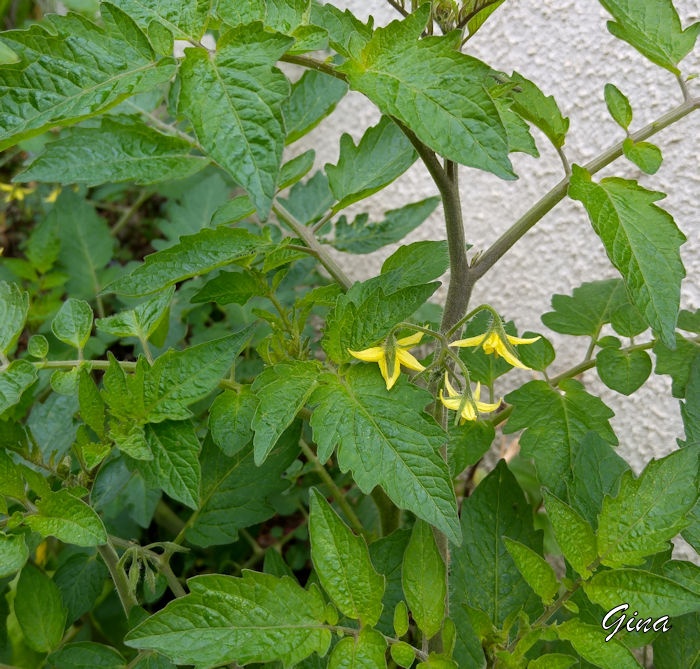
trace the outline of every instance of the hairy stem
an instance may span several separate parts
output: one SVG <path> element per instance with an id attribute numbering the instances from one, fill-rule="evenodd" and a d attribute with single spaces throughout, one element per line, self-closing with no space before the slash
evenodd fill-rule
<path id="1" fill-rule="evenodd" d="M 138 605 L 136 598 L 129 585 L 127 576 L 123 569 L 118 565 L 119 557 L 112 543 L 109 542 L 96 548 L 102 558 L 110 574 L 126 616 L 127 619 L 132 608 Z"/>

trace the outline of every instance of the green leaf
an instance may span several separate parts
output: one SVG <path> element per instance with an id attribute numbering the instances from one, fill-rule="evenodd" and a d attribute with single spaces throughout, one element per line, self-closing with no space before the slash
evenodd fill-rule
<path id="1" fill-rule="evenodd" d="M 213 666 L 235 662 L 243 664 L 278 660 L 291 667 L 316 651 L 321 657 L 327 652 L 331 639 L 331 632 L 323 627 L 326 604 L 317 588 L 304 590 L 293 580 L 245 570 L 241 578 L 217 575 L 196 576 L 187 582 L 191 593 L 176 600 L 129 632 L 125 642 L 130 647 L 156 650 L 171 658 L 177 664 L 194 664 L 198 666 Z"/>
<path id="2" fill-rule="evenodd" d="M 363 48 L 372 37 L 374 17 L 369 16 L 367 24 L 363 23 L 348 9 L 343 12 L 334 6 L 329 4 L 312 3 L 311 10 L 311 22 L 327 31 L 330 45 L 340 54 L 347 58 L 359 58 Z"/>
<path id="3" fill-rule="evenodd" d="M 418 241 L 409 244 L 403 245 L 384 261 L 381 270 L 381 274 L 388 274 L 392 272 L 399 272 L 402 276 L 396 285 L 401 286 L 409 286 L 432 281 L 441 277 L 449 267 L 449 257 L 447 241 Z"/>
<path id="4" fill-rule="evenodd" d="M 688 561 L 674 560 L 670 560 L 665 562 L 662 569 L 663 575 L 667 577 L 691 591 L 700 595 L 700 566 Z"/>
<path id="5" fill-rule="evenodd" d="M 19 468 L 4 449 L 0 451 L 0 496 L 7 496 L 19 500 L 25 500 L 25 485 Z"/>
<path id="6" fill-rule="evenodd" d="M 383 636 L 372 629 L 365 628 L 355 637 L 345 637 L 336 644 L 328 660 L 328 669 L 385 669 L 387 665 L 385 657 L 387 643 Z"/>
<path id="7" fill-rule="evenodd" d="M 559 589 L 559 584 L 555 573 L 547 561 L 536 552 L 524 545 L 505 536 L 503 540 L 507 550 L 513 559 L 518 570 L 533 590 L 542 600 L 545 605 L 551 604 Z"/>
<path id="8" fill-rule="evenodd" d="M 382 614 L 375 628 L 384 634 L 391 635 L 395 632 L 394 628 L 395 612 L 401 608 L 408 614 L 403 598 L 402 583 L 402 566 L 403 558 L 411 533 L 408 529 L 398 529 L 372 543 L 369 547 L 372 563 L 379 572 L 384 575 L 386 584 L 384 593 Z"/>
<path id="9" fill-rule="evenodd" d="M 549 483 L 555 495 L 563 496 L 566 485 L 572 481 L 572 463 L 576 446 L 590 430 L 609 443 L 616 446 L 617 440 L 608 421 L 615 414 L 598 398 L 587 393 L 579 382 L 571 380 L 560 383 L 563 392 L 544 381 L 532 381 L 506 396 L 505 400 L 515 407 L 504 429 L 505 433 L 510 434 L 525 428 L 520 441 L 523 457 L 534 459 L 540 481 Z"/>
<path id="10" fill-rule="evenodd" d="M 227 389 L 217 397 L 210 408 L 209 417 L 209 427 L 213 441 L 222 451 L 225 455 L 232 457 L 253 440 L 253 431 L 252 424 L 258 404 L 258 399 L 249 386 L 243 386 L 236 392 Z"/>
<path id="11" fill-rule="evenodd" d="M 551 342 L 542 335 L 538 333 L 529 331 L 525 331 L 520 336 L 524 338 L 540 338 L 530 344 L 518 347 L 518 357 L 526 366 L 534 370 L 543 371 L 554 361 L 556 355 Z"/>
<path id="12" fill-rule="evenodd" d="M 23 535 L 8 535 L 0 532 L 0 578 L 13 577 L 16 572 L 23 568 L 29 557 L 29 550 L 27 546 Z"/>
<path id="13" fill-rule="evenodd" d="M 515 71 L 510 79 L 518 85 L 513 94 L 513 102 L 512 110 L 541 130 L 557 149 L 564 145 L 569 126 L 569 118 L 563 116 L 553 96 L 547 96 L 533 83 Z"/>
<path id="14" fill-rule="evenodd" d="M 144 263 L 128 274 L 111 283 L 106 289 L 110 292 L 132 296 L 147 295 L 194 276 L 207 273 L 255 254 L 264 244 L 262 239 L 244 230 L 224 227 L 213 229 L 204 229 L 195 234 L 182 237 L 177 245 L 147 256 Z"/>
<path id="15" fill-rule="evenodd" d="M 403 636 L 408 632 L 409 626 L 408 609 L 406 603 L 401 599 L 397 604 L 394 610 L 393 626 L 397 639 Z"/>
<path id="16" fill-rule="evenodd" d="M 430 395 L 417 387 L 399 382 L 389 393 L 377 369 L 363 365 L 352 366 L 345 377 L 326 374 L 309 402 L 316 406 L 310 420 L 322 463 L 328 458 L 338 443 L 338 465 L 343 472 L 352 470 L 354 480 L 365 494 L 377 485 L 381 486 L 396 505 L 413 512 L 442 531 L 456 544 L 461 541 L 456 512 L 456 503 L 447 467 L 438 452 L 445 438 L 444 432 L 421 412 L 431 400 Z"/>
<path id="17" fill-rule="evenodd" d="M 548 328 L 559 333 L 597 338 L 603 325 L 610 322 L 615 311 L 628 302 L 623 282 L 618 278 L 585 283 L 573 290 L 572 296 L 560 295 L 556 294 L 552 296 L 552 306 L 554 311 L 543 314 L 541 320 Z"/>
<path id="18" fill-rule="evenodd" d="M 596 625 L 583 624 L 579 619 L 573 619 L 555 627 L 560 640 L 569 641 L 580 656 L 585 660 L 602 669 L 640 669 L 640 665 L 632 654 L 618 639 L 613 638 L 606 643 L 606 632 Z"/>
<path id="19" fill-rule="evenodd" d="M 586 170 L 574 165 L 569 188 L 570 197 L 581 201 L 587 210 L 595 231 L 601 238 L 612 263 L 621 273 L 632 300 L 651 327 L 655 330 L 666 345 L 673 346 L 675 329 L 679 308 L 680 284 L 685 272 L 678 249 L 686 240 L 668 212 L 652 204 L 666 195 L 642 188 L 636 181 L 617 178 L 606 178 L 595 184 Z"/>
<path id="20" fill-rule="evenodd" d="M 0 284 L 0 353 L 6 356 L 16 343 L 23 330 L 29 307 L 29 294 L 21 290 L 17 284 L 3 281 Z"/>
<path id="21" fill-rule="evenodd" d="M 144 124 L 127 117 L 102 118 L 100 127 L 90 128 L 74 128 L 64 131 L 59 139 L 46 145 L 45 150 L 16 178 L 27 181 L 57 182 L 63 184 L 81 183 L 90 186 L 128 181 L 143 185 L 185 178 L 203 169 L 210 162 L 204 157 L 191 155 L 192 146 L 180 138 L 160 133 Z"/>
<path id="22" fill-rule="evenodd" d="M 214 214 L 211 220 L 211 227 L 217 227 L 220 225 L 236 223 L 249 217 L 255 213 L 256 209 L 248 195 L 242 195 L 233 198 L 219 207 Z"/>
<path id="23" fill-rule="evenodd" d="M 688 382 L 686 389 L 685 401 L 681 403 L 681 414 L 683 422 L 686 439 L 683 445 L 687 447 L 697 447 L 700 443 L 700 361 L 696 358 L 692 365 Z"/>
<path id="24" fill-rule="evenodd" d="M 263 463 L 281 435 L 289 426 L 306 403 L 317 385 L 321 369 L 320 365 L 314 361 L 293 361 L 275 365 L 266 369 L 258 376 L 253 384 L 252 389 L 259 401 L 252 424 L 255 434 L 254 438 L 255 462 L 259 465 Z"/>
<path id="25" fill-rule="evenodd" d="M 534 157 L 539 157 L 539 152 L 530 131 L 528 123 L 518 114 L 514 112 L 511 108 L 513 102 L 512 99 L 501 97 L 495 97 L 494 101 L 507 134 L 509 152 L 520 152 L 525 153 Z"/>
<path id="26" fill-rule="evenodd" d="M 62 639 L 66 620 L 66 612 L 63 607 L 59 590 L 50 578 L 43 571 L 29 562 L 23 568 L 16 586 L 16 596 L 14 602 L 14 611 L 26 642 L 32 649 L 38 652 L 47 652 L 56 648 Z"/>
<path id="27" fill-rule="evenodd" d="M 211 4 L 208 0 L 187 0 L 183 2 L 179 0 L 115 0 L 114 4 L 118 6 L 145 30 L 151 30 L 153 21 L 163 26 L 178 39 L 188 39 L 198 42 L 204 34 L 207 26 Z"/>
<path id="28" fill-rule="evenodd" d="M 595 535 L 591 526 L 577 511 L 553 495 L 545 491 L 543 495 L 548 517 L 552 525 L 556 540 L 565 558 L 580 576 L 585 579 L 591 576 L 590 565 L 594 563 L 598 555 Z"/>
<path id="29" fill-rule="evenodd" d="M 698 450 L 687 448 L 674 452 L 659 460 L 652 460 L 637 479 L 629 471 L 624 473 L 617 498 L 606 497 L 598 522 L 598 550 L 602 564 L 612 567 L 642 564 L 645 557 L 666 550 L 669 541 L 686 525 L 685 515 L 694 505 L 698 496 Z"/>
<path id="30" fill-rule="evenodd" d="M 627 130 L 633 118 L 633 114 L 631 106 L 627 98 L 617 87 L 610 83 L 606 83 L 604 90 L 604 95 L 606 104 L 609 112 L 615 122 L 625 130 Z"/>
<path id="31" fill-rule="evenodd" d="M 84 348 L 90 336 L 93 323 L 93 311 L 87 302 L 73 298 L 68 298 L 62 305 L 52 322 L 51 328 L 54 335 L 62 342 L 80 350 Z"/>
<path id="32" fill-rule="evenodd" d="M 390 646 L 390 654 L 395 663 L 401 667 L 408 668 L 412 667 L 416 656 L 416 650 L 406 642 L 399 642 Z"/>
<path id="33" fill-rule="evenodd" d="M 382 247 L 400 241 L 410 232 L 422 224 L 435 209 L 440 201 L 436 196 L 386 212 L 384 220 L 378 223 L 369 223 L 369 214 L 364 213 L 356 216 L 352 223 L 348 224 L 346 216 L 341 216 L 335 224 L 334 231 L 333 246 L 341 251 L 358 254 L 372 253 Z M 414 283 L 419 283 L 422 278 L 416 278 Z"/>
<path id="34" fill-rule="evenodd" d="M 275 193 L 285 139 L 284 124 L 280 105 L 289 96 L 290 86 L 286 77 L 273 65 L 292 43 L 293 39 L 266 31 L 260 23 L 228 30 L 219 40 L 215 56 L 203 48 L 188 48 L 180 70 L 181 90 L 179 100 L 179 109 L 190 121 L 204 150 L 249 193 L 262 219 L 267 219 Z"/>
<path id="35" fill-rule="evenodd" d="M 206 283 L 190 300 L 194 303 L 215 302 L 221 305 L 232 304 L 244 304 L 254 296 L 262 294 L 268 290 L 267 285 L 256 275 L 245 272 L 222 272 Z"/>
<path id="36" fill-rule="evenodd" d="M 72 555 L 63 561 L 55 571 L 53 579 L 61 594 L 62 601 L 67 610 L 67 623 L 71 624 L 90 611 L 96 603 L 104 588 L 105 581 L 109 578 L 109 573 L 103 561 L 97 558 L 97 554 L 91 554 L 80 552 Z"/>
<path id="37" fill-rule="evenodd" d="M 262 22 L 265 26 L 281 32 L 292 32 L 303 22 L 308 21 L 310 0 L 222 0 L 217 7 L 218 14 L 225 22 L 232 26 L 252 23 L 258 21 Z"/>
<path id="38" fill-rule="evenodd" d="M 410 317 L 437 289 L 438 283 L 410 286 L 392 291 L 389 286 L 386 293 L 382 284 L 386 279 L 384 274 L 363 284 L 357 283 L 344 295 L 339 295 L 335 308 L 328 316 L 322 344 L 323 348 L 331 359 L 339 363 L 348 361 L 352 359 L 347 349 L 360 351 L 376 343 L 385 337 L 392 326 Z"/>
<path id="39" fill-rule="evenodd" d="M 410 540 L 405 552 L 402 569 L 402 584 L 407 603 L 413 618 L 419 628 L 429 640 L 441 630 L 445 614 L 446 582 L 446 567 L 437 547 L 431 525 L 418 520 L 414 525 Z"/>
<path id="40" fill-rule="evenodd" d="M 105 220 L 96 213 L 94 207 L 69 189 L 65 189 L 61 194 L 46 218 L 54 224 L 61 242 L 59 257 L 60 265 L 69 278 L 65 290 L 73 297 L 92 301 L 104 288 L 104 275 L 103 270 L 112 260 L 115 241 Z"/>
<path id="41" fill-rule="evenodd" d="M 452 549 L 451 606 L 452 611 L 467 606 L 483 611 L 494 625 L 500 628 L 510 615 L 524 608 L 530 612 L 541 611 L 541 604 L 517 569 L 514 561 L 503 542 L 503 536 L 513 539 L 539 552 L 543 549 L 541 535 L 533 529 L 531 510 L 518 483 L 503 460 L 477 487 L 472 495 L 464 501 L 461 513 L 461 526 L 464 537 L 468 537 L 470 543 L 459 549 Z"/>
<path id="42" fill-rule="evenodd" d="M 96 324 L 97 329 L 108 334 L 119 337 L 135 337 L 143 341 L 149 340 L 167 317 L 170 304 L 175 291 L 174 285 L 165 290 L 152 296 L 152 297 L 138 305 L 133 309 L 122 311 L 109 317 L 97 319 Z"/>
<path id="43" fill-rule="evenodd" d="M 214 390 L 250 337 L 250 328 L 241 331 L 225 337 L 190 347 L 183 351 L 170 350 L 156 359 L 152 367 L 146 372 L 143 391 L 145 412 L 144 420 L 148 422 L 160 422 L 167 419 L 178 420 L 189 418 L 191 414 L 187 407 L 193 403 L 205 397 Z"/>
<path id="44" fill-rule="evenodd" d="M 299 80 L 293 85 L 291 95 L 282 108 L 287 135 L 286 143 L 291 144 L 305 135 L 315 127 L 326 117 L 333 112 L 337 104 L 345 95 L 348 89 L 347 84 L 339 79 L 314 70 L 307 70 Z"/>
<path id="45" fill-rule="evenodd" d="M 458 16 L 460 25 L 466 25 L 468 36 L 471 37 L 485 23 L 488 18 L 505 0 L 463 0 L 461 8 Z"/>
<path id="46" fill-rule="evenodd" d="M 694 363 L 700 356 L 700 343 L 683 338 L 680 334 L 676 334 L 673 348 L 669 347 L 662 342 L 657 340 L 654 344 L 653 351 L 656 357 L 655 374 L 669 374 L 672 379 L 672 396 L 678 398 L 685 397 L 692 367 Z"/>
<path id="47" fill-rule="evenodd" d="M 666 577 L 638 569 L 613 569 L 600 572 L 583 585 L 585 593 L 592 602 L 600 605 L 607 611 L 622 603 L 627 603 L 631 610 L 641 611 L 643 616 L 656 619 L 662 616 L 675 617 L 700 610 L 700 593 L 695 593 Z"/>
<path id="48" fill-rule="evenodd" d="M 647 174 L 652 175 L 656 173 L 661 165 L 663 158 L 660 149 L 655 145 L 648 142 L 635 142 L 627 137 L 623 142 L 623 150 L 625 157 Z"/>
<path id="49" fill-rule="evenodd" d="M 311 149 L 295 157 L 283 164 L 280 171 L 278 188 L 281 190 L 288 188 L 296 183 L 309 173 L 313 167 L 315 159 L 315 151 Z"/>
<path id="50" fill-rule="evenodd" d="M 190 421 L 175 422 L 167 421 L 162 423 L 146 426 L 146 440 L 153 455 L 153 459 L 141 465 L 140 470 L 148 483 L 163 490 L 167 495 L 193 509 L 198 508 L 201 473 L 199 459 L 200 443 Z"/>
<path id="51" fill-rule="evenodd" d="M 700 28 L 700 21 L 683 30 L 676 10 L 671 0 L 600 0 L 601 4 L 611 13 L 615 20 L 607 22 L 608 29 L 614 36 L 627 42 L 650 60 L 675 74 L 680 74 L 677 65 L 693 48 Z"/>
<path id="52" fill-rule="evenodd" d="M 390 118 L 383 116 L 377 125 L 369 128 L 356 147 L 350 134 L 345 133 L 340 139 L 340 153 L 337 165 L 326 164 L 325 169 L 331 189 L 338 203 L 333 207 L 334 213 L 381 190 L 405 172 L 417 160 L 417 154 L 413 146 L 406 136 Z"/>
<path id="53" fill-rule="evenodd" d="M 125 669 L 126 661 L 116 649 L 101 644 L 90 642 L 69 643 L 50 655 L 47 661 L 53 669 Z"/>
<path id="54" fill-rule="evenodd" d="M 30 528 L 43 536 L 53 536 L 63 542 L 83 546 L 92 546 L 104 544 L 107 540 L 107 535 L 102 521 L 93 509 L 87 504 L 71 494 L 68 489 L 62 489 L 56 492 L 45 493 L 36 502 L 37 513 L 26 517 L 25 522 Z"/>
<path id="55" fill-rule="evenodd" d="M 577 658 L 567 655 L 559 653 L 549 653 L 529 661 L 527 665 L 527 669 L 568 669 L 578 662 Z"/>
<path id="56" fill-rule="evenodd" d="M 49 351 L 49 343 L 45 336 L 39 334 L 37 335 L 32 335 L 29 339 L 27 345 L 27 352 L 29 356 L 39 359 L 45 359 Z"/>
<path id="57" fill-rule="evenodd" d="M 174 62 L 170 59 L 157 60 L 145 36 L 128 17 L 106 2 L 102 6 L 103 28 L 76 14 L 63 15 L 47 14 L 41 23 L 34 24 L 27 30 L 8 31 L 2 34 L 3 43 L 19 56 L 19 63 L 3 67 L 0 73 L 0 86 L 10 93 L 3 98 L 3 111 L 0 115 L 0 150 L 40 133 L 54 125 L 74 122 L 104 111 L 131 95 L 150 90 L 168 81 L 174 75 Z"/>
<path id="58" fill-rule="evenodd" d="M 687 667 L 691 669 L 697 669 L 700 664 L 700 613 L 693 613 L 673 619 L 672 626 L 673 634 L 660 634 L 653 640 L 653 649 L 654 665 L 656 669 L 676 669 L 680 667 Z"/>
<path id="59" fill-rule="evenodd" d="M 19 402 L 23 393 L 37 380 L 37 370 L 32 364 L 25 360 L 15 360 L 7 367 L 0 372 L 0 414 L 4 413 L 7 409 L 13 406 Z"/>
<path id="60" fill-rule="evenodd" d="M 448 445 L 449 463 L 454 478 L 463 472 L 468 466 L 476 464 L 490 448 L 495 438 L 495 429 L 492 423 L 484 421 L 467 421 L 460 425 L 448 425 L 449 440 Z"/>
<path id="61" fill-rule="evenodd" d="M 252 445 L 245 447 L 232 457 L 228 457 L 217 447 L 210 442 L 205 442 L 200 459 L 202 469 L 201 500 L 199 509 L 188 522 L 189 527 L 185 537 L 189 543 L 200 546 L 223 545 L 236 541 L 239 529 L 263 522 L 275 514 L 271 499 L 289 487 L 289 482 L 283 478 L 283 474 L 296 458 L 299 452 L 298 439 L 299 435 L 298 426 L 292 426 L 280 439 L 265 463 L 259 467 L 255 465 Z"/>
<path id="62" fill-rule="evenodd" d="M 640 350 L 626 352 L 615 348 L 604 348 L 596 355 L 596 367 L 600 378 L 606 386 L 622 394 L 629 396 L 642 386 L 652 372 L 652 362 L 648 352 Z"/>
<path id="63" fill-rule="evenodd" d="M 373 627 L 378 621 L 382 611 L 382 602 L 385 586 L 385 579 L 373 567 L 365 540 L 361 537 L 357 536 L 348 528 L 318 491 L 312 489 L 310 495 L 310 512 L 309 529 L 311 544 L 311 558 L 320 583 L 333 602 L 343 614 L 360 622 L 362 626 Z"/>
<path id="64" fill-rule="evenodd" d="M 384 28 L 378 28 L 358 57 L 354 56 L 338 69 L 346 74 L 351 87 L 367 96 L 384 114 L 395 117 L 409 128 L 422 142 L 447 159 L 491 172 L 505 179 L 516 178 L 508 157 L 508 139 L 497 109 L 487 90 L 492 72 L 485 63 L 456 51 L 455 34 L 418 40 L 427 22 L 430 7 L 425 5 L 403 21 L 394 21 Z M 459 77 L 451 76 L 454 71 L 461 72 Z"/>

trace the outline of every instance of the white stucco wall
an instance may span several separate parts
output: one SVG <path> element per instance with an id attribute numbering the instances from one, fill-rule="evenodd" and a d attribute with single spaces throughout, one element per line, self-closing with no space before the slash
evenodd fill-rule
<path id="1" fill-rule="evenodd" d="M 565 150 L 571 162 L 582 164 L 622 138 L 622 132 L 608 116 L 603 99 L 604 83 L 613 82 L 628 96 L 634 111 L 633 132 L 683 101 L 674 75 L 649 63 L 630 46 L 613 38 L 606 28 L 607 13 L 596 0 L 508 0 L 468 44 L 467 51 L 508 74 L 514 68 L 537 83 L 546 94 L 552 94 L 571 123 Z M 477 286 L 472 304 L 488 301 L 520 328 L 543 332 L 552 340 L 559 355 L 551 368 L 558 372 L 581 360 L 588 340 L 558 335 L 545 329 L 539 316 L 549 310 L 552 293 L 568 294 L 582 282 L 617 276 L 579 203 L 564 201 L 531 230 Z M 664 163 L 656 176 L 648 177 L 622 158 L 599 174 L 638 179 L 645 187 L 666 192 L 669 197 L 660 204 L 669 210 L 689 239 L 681 249 L 688 276 L 683 285 L 682 307 L 693 309 L 700 307 L 699 215 L 696 203 L 699 193 L 700 112 L 694 114 L 652 138 L 664 153 Z M 509 183 L 477 170 L 462 168 L 461 179 L 467 240 L 477 249 L 485 249 L 563 176 L 561 163 L 546 139 L 534 130 L 541 156 L 540 160 L 514 153 L 512 159 L 520 180 Z M 616 413 L 612 423 L 621 441 L 619 452 L 638 472 L 653 456 L 659 457 L 673 450 L 682 431 L 677 401 L 670 397 L 670 379 L 654 375 L 629 399 L 592 382 L 595 372 L 584 375 L 584 380 Z M 365 129 L 378 121 L 379 113 L 358 94 L 351 93 L 304 144 L 317 150 L 318 166 L 337 160 L 339 133 L 347 131 L 358 141 Z M 423 167 L 418 162 L 408 173 L 361 208 L 376 214 L 437 192 Z M 337 7 L 348 8 L 364 20 L 372 13 L 378 26 L 399 17 L 383 0 L 332 0 Z M 394 249 L 389 248 L 365 257 L 337 256 L 348 273 L 358 279 L 377 273 L 384 258 Z M 408 240 L 445 238 L 440 210 L 422 227 L 413 233 Z M 684 26 L 700 18 L 699 6 L 691 0 L 674 0 Z M 684 73 L 700 72 L 698 49 L 681 64 Z M 700 95 L 700 79 L 689 83 L 693 95 Z"/>

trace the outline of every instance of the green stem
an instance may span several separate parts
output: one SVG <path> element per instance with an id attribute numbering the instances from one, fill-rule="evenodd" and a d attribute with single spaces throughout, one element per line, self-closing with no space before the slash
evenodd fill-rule
<path id="1" fill-rule="evenodd" d="M 112 543 L 108 541 L 106 544 L 96 547 L 106 566 L 114 583 L 119 598 L 127 618 L 129 617 L 130 612 L 133 607 L 138 606 L 138 602 L 130 587 L 127 576 L 124 571 L 119 565 L 119 557 Z"/>
<path id="2" fill-rule="evenodd" d="M 472 264 L 468 283 L 463 290 L 471 291 L 473 284 L 489 271 L 506 252 L 566 196 L 570 179 L 566 177 L 555 186 L 498 239 Z M 636 142 L 642 141 L 678 121 L 700 107 L 700 98 L 688 100 L 630 136 Z M 618 158 L 623 154 L 622 142 L 618 142 L 583 167 L 590 173 L 595 174 Z"/>
<path id="3" fill-rule="evenodd" d="M 321 263 L 329 273 L 341 286 L 346 291 L 351 287 L 352 282 L 340 267 L 314 235 L 312 230 L 298 220 L 279 203 L 272 207 L 275 214 L 293 230 L 316 255 Z"/>
<path id="4" fill-rule="evenodd" d="M 376 486 L 370 493 L 379 513 L 382 536 L 387 536 L 400 527 L 401 521 L 401 510 L 391 500 L 380 486 Z"/>
<path id="5" fill-rule="evenodd" d="M 132 217 L 138 210 L 145 201 L 149 199 L 151 193 L 145 190 L 142 190 L 136 199 L 127 210 L 123 213 L 110 231 L 110 233 L 114 238 L 124 226 L 128 224 Z"/>
<path id="6" fill-rule="evenodd" d="M 367 536 L 367 532 L 352 507 L 347 500 L 343 492 L 337 485 L 311 448 L 302 438 L 300 442 L 301 449 L 307 459 L 313 466 L 315 471 L 332 492 L 334 499 L 340 507 L 348 520 L 352 526 L 360 535 Z"/>

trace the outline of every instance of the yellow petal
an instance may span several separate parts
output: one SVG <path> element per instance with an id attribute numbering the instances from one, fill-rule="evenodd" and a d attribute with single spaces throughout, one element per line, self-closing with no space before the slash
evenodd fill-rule
<path id="1" fill-rule="evenodd" d="M 396 352 L 396 358 L 399 362 L 407 368 L 416 371 L 424 371 L 425 368 L 412 354 L 405 350 L 397 349 Z"/>
<path id="2" fill-rule="evenodd" d="M 498 409 L 501 403 L 500 401 L 493 403 L 486 403 L 477 401 L 476 404 L 477 408 L 480 413 L 489 413 L 494 411 Z"/>
<path id="3" fill-rule="evenodd" d="M 458 397 L 459 395 L 452 385 L 450 384 L 447 371 L 446 373 L 445 371 L 445 387 L 447 390 L 449 396 L 452 397 Z"/>
<path id="4" fill-rule="evenodd" d="M 489 333 L 484 333 L 484 334 L 455 341 L 450 344 L 450 346 L 464 347 L 468 347 L 479 346 L 487 339 Z"/>
<path id="5" fill-rule="evenodd" d="M 397 340 L 397 344 L 404 347 L 409 347 L 417 345 L 421 341 L 423 334 L 422 332 L 417 332 L 411 335 Z"/>
<path id="6" fill-rule="evenodd" d="M 439 397 L 444 406 L 449 409 L 455 411 L 459 410 L 460 402 L 461 404 L 461 398 L 445 398 L 443 394 L 442 390 L 440 390 Z"/>
<path id="7" fill-rule="evenodd" d="M 473 421 L 477 419 L 477 415 L 471 402 L 467 401 L 462 409 L 461 414 L 462 418 L 465 420 Z"/>
<path id="8" fill-rule="evenodd" d="M 393 370 L 391 370 L 391 375 L 387 378 L 385 375 L 385 379 L 387 382 L 387 390 L 391 389 L 398 379 L 400 375 L 400 363 L 398 357 L 399 356 L 395 356 Z M 386 370 L 386 361 L 384 364 Z M 381 368 L 381 361 L 380 366 Z"/>
<path id="9" fill-rule="evenodd" d="M 500 355 L 511 365 L 525 370 L 531 369 L 525 365 L 516 357 L 504 346 L 499 350 Z"/>
<path id="10" fill-rule="evenodd" d="M 348 349 L 348 351 L 353 357 L 366 362 L 379 362 L 384 356 L 384 351 L 382 347 L 373 347 L 360 351 L 355 351 Z"/>
<path id="11" fill-rule="evenodd" d="M 512 345 L 530 344 L 537 341 L 542 337 L 538 336 L 533 338 L 521 338 L 513 336 L 506 335 L 508 342 Z"/>

